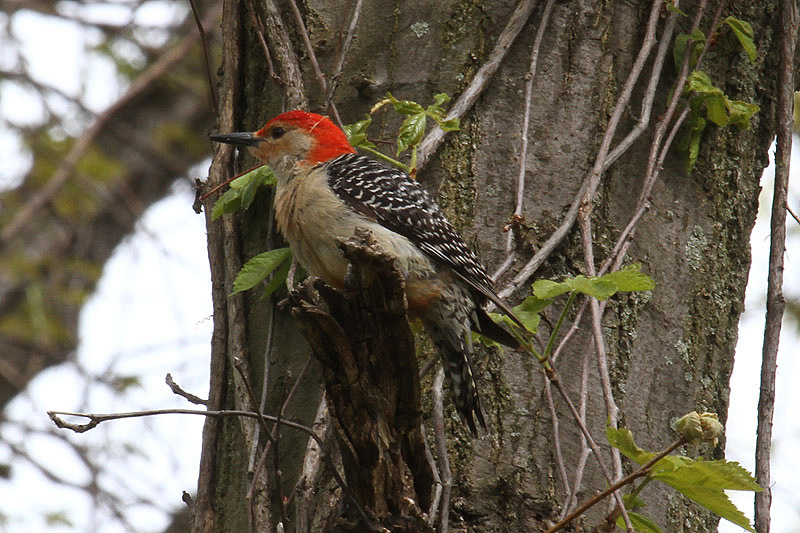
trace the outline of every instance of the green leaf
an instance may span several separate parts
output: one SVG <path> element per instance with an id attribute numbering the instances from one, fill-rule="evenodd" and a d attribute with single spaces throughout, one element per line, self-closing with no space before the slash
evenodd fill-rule
<path id="1" fill-rule="evenodd" d="M 754 36 L 752 26 L 747 22 L 729 15 L 729 17 L 721 21 L 730 27 L 736 36 L 750 60 L 754 64 L 757 56 L 757 50 L 753 40 Z"/>
<path id="2" fill-rule="evenodd" d="M 276 183 L 276 179 L 271 169 L 265 165 L 261 165 L 252 169 L 248 172 L 238 177 L 230 183 L 230 187 L 236 189 L 244 189 L 252 182 L 256 182 L 261 185 L 274 186 Z"/>
<path id="3" fill-rule="evenodd" d="M 593 297 L 599 300 L 605 300 L 618 291 L 616 285 L 601 278 L 579 275 L 568 281 L 573 291 Z"/>
<path id="4" fill-rule="evenodd" d="M 748 471 L 735 462 L 722 460 L 708 461 L 681 456 L 667 455 L 655 463 L 650 470 L 648 477 L 664 482 L 682 494 L 727 520 L 749 531 L 754 531 L 746 517 L 735 507 L 724 492 L 724 490 L 762 491 Z M 641 465 L 653 458 L 655 454 L 642 449 L 635 444 L 632 433 L 624 428 L 615 429 L 609 426 L 606 430 L 609 443 L 630 459 Z"/>
<path id="5" fill-rule="evenodd" d="M 686 17 L 688 16 L 687 14 L 676 6 L 673 0 L 667 0 L 666 4 L 667 10 L 673 13 Z"/>
<path id="6" fill-rule="evenodd" d="M 706 461 L 701 458 L 693 459 L 684 456 L 668 455 L 656 463 L 651 470 L 651 477 L 667 482 L 676 488 L 690 485 L 696 487 L 713 488 L 721 490 L 753 491 L 758 492 L 763 490 L 748 471 L 736 461 L 718 460 Z"/>
<path id="7" fill-rule="evenodd" d="M 726 98 L 725 101 L 730 118 L 730 122 L 734 124 L 739 128 L 743 130 L 748 130 L 750 126 L 753 115 L 761 109 L 759 105 L 736 100 L 730 100 Z"/>
<path id="8" fill-rule="evenodd" d="M 485 346 L 491 348 L 495 348 L 502 349 L 502 345 L 496 341 L 477 332 L 471 332 L 474 339 L 480 342 Z M 492 313 L 488 313 L 495 321 L 504 322 L 505 315 L 500 315 Z"/>
<path id="9" fill-rule="evenodd" d="M 274 186 L 276 182 L 276 178 L 269 167 L 262 165 L 238 177 L 229 184 L 229 189 L 216 201 L 212 210 L 212 220 L 215 220 L 225 213 L 232 213 L 249 207 L 254 197 L 258 187 L 263 185 Z"/>
<path id="10" fill-rule="evenodd" d="M 135 375 L 122 375 L 120 376 L 115 376 L 111 382 L 111 385 L 115 392 L 121 393 L 134 388 L 142 388 L 142 383 L 140 377 Z"/>
<path id="11" fill-rule="evenodd" d="M 458 131 L 460 128 L 460 118 L 454 118 L 447 120 L 441 121 L 437 121 L 438 125 L 440 126 L 443 131 L 447 132 L 454 131 Z"/>
<path id="12" fill-rule="evenodd" d="M 606 431 L 607 439 L 612 446 L 620 450 L 621 453 L 630 459 L 641 465 L 653 458 L 655 454 L 646 451 L 636 445 L 631 431 L 625 428 L 616 429 L 608 425 Z"/>
<path id="13" fill-rule="evenodd" d="M 641 264 L 634 264 L 623 268 L 618 271 L 598 277 L 589 277 L 581 275 L 558 282 L 547 280 L 537 280 L 532 286 L 534 297 L 543 300 L 550 300 L 564 293 L 572 291 L 594 297 L 600 300 L 605 300 L 618 292 L 652 290 L 655 286 L 655 282 L 648 276 L 641 272 Z"/>
<path id="14" fill-rule="evenodd" d="M 228 189 L 215 203 L 212 209 L 212 220 L 215 220 L 225 213 L 231 213 L 239 210 L 241 203 L 241 195 L 240 191 L 233 189 Z"/>
<path id="15" fill-rule="evenodd" d="M 247 290 L 253 287 L 262 281 L 291 257 L 291 250 L 288 248 L 280 248 L 259 254 L 249 260 L 240 270 L 234 282 L 232 295 Z"/>
<path id="16" fill-rule="evenodd" d="M 434 96 L 434 102 L 433 106 L 440 107 L 447 103 L 451 100 L 451 97 L 445 93 L 439 93 Z"/>
<path id="17" fill-rule="evenodd" d="M 397 155 L 399 155 L 407 149 L 414 146 L 418 145 L 421 140 L 425 130 L 426 117 L 425 113 L 409 115 L 403 122 L 399 130 L 397 146 Z"/>
<path id="18" fill-rule="evenodd" d="M 682 137 L 678 145 L 679 149 L 688 152 L 686 167 L 687 172 L 691 172 L 696 163 L 699 153 L 700 141 L 707 122 L 702 117 L 696 116 L 691 124 L 691 128 L 689 132 Z"/>
<path id="19" fill-rule="evenodd" d="M 627 510 L 637 509 L 641 508 L 646 507 L 646 503 L 639 497 L 635 493 L 623 494 L 623 502 Z"/>
<path id="20" fill-rule="evenodd" d="M 255 197 L 256 192 L 260 184 L 257 179 L 251 179 L 241 191 L 240 207 L 242 211 L 248 209 Z"/>
<path id="21" fill-rule="evenodd" d="M 434 96 L 434 103 L 427 107 L 426 114 L 431 117 L 434 121 L 440 122 L 444 119 L 445 111 L 442 105 L 450 101 L 450 97 L 444 93 L 440 93 Z"/>
<path id="22" fill-rule="evenodd" d="M 749 472 L 737 463 L 723 460 L 712 461 L 694 460 L 686 457 L 668 456 L 655 464 L 651 472 L 651 477 L 666 483 L 685 496 L 731 522 L 749 531 L 754 531 L 748 520 L 741 511 L 736 508 L 723 490 L 735 490 L 758 491 L 763 490 L 755 482 Z"/>
<path id="23" fill-rule="evenodd" d="M 724 127 L 728 125 L 730 121 L 726 104 L 726 98 L 710 97 L 705 100 L 706 106 L 706 113 L 709 120 L 719 126 Z"/>
<path id="24" fill-rule="evenodd" d="M 65 511 L 57 511 L 53 512 L 48 512 L 44 514 L 44 519 L 45 523 L 49 526 L 66 526 L 72 528 L 74 524 L 69 518 L 69 514 Z"/>
<path id="25" fill-rule="evenodd" d="M 557 282 L 550 280 L 545 280 L 543 279 L 535 281 L 532 285 L 532 291 L 535 296 L 540 299 L 545 300 L 554 298 L 571 290 L 570 285 L 566 282 Z"/>
<path id="26" fill-rule="evenodd" d="M 553 299 L 541 299 L 535 296 L 529 296 L 518 305 L 512 308 L 514 313 L 531 333 L 537 333 L 540 320 L 540 312 L 552 303 Z"/>
<path id="27" fill-rule="evenodd" d="M 406 115 L 417 115 L 425 113 L 425 109 L 419 104 L 413 101 L 407 100 L 398 100 L 389 93 L 387 91 L 387 100 L 392 103 L 396 112 Z"/>
<path id="28" fill-rule="evenodd" d="M 689 62 L 689 68 L 693 69 L 698 59 L 706 44 L 706 38 L 704 33 L 700 29 L 695 29 L 692 34 L 679 33 L 676 38 L 673 50 L 673 57 L 676 71 L 680 72 L 687 46 L 691 46 L 691 54 Z"/>
<path id="29" fill-rule="evenodd" d="M 687 79 L 686 92 L 693 92 L 698 95 L 725 97 L 724 92 L 719 88 L 715 86 L 710 78 L 704 71 L 695 70 L 690 73 Z"/>
<path id="30" fill-rule="evenodd" d="M 274 276 L 272 278 L 267 284 L 262 295 L 265 299 L 269 298 L 275 291 L 285 283 L 290 267 L 291 269 L 292 260 L 286 260 L 275 272 Z"/>
<path id="31" fill-rule="evenodd" d="M 656 523 L 650 519 L 636 512 L 628 511 L 628 515 L 630 519 L 631 524 L 636 532 L 651 533 L 662 533 L 662 531 Z M 616 524 L 621 530 L 625 530 L 626 527 L 623 519 L 621 516 L 616 519 Z"/>
<path id="32" fill-rule="evenodd" d="M 376 148 L 375 144 L 369 141 L 367 137 L 367 128 L 371 125 L 372 119 L 371 115 L 366 114 L 364 119 L 355 123 L 346 125 L 343 128 L 351 145 L 356 148 L 365 147 L 372 148 Z"/>
<path id="33" fill-rule="evenodd" d="M 644 291 L 655 289 L 655 282 L 651 277 L 641 272 L 641 263 L 634 263 L 618 270 L 601 276 L 601 279 L 611 282 L 615 284 L 618 292 Z"/>

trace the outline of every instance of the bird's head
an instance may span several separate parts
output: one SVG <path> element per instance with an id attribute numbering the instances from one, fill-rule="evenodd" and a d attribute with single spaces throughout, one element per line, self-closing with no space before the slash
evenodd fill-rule
<path id="1" fill-rule="evenodd" d="M 211 135 L 210 140 L 248 148 L 255 157 L 275 170 L 285 169 L 289 170 L 298 164 L 313 165 L 336 157 L 342 154 L 355 152 L 343 131 L 329 119 L 321 115 L 304 111 L 296 110 L 283 113 L 270 120 L 258 131 Z"/>

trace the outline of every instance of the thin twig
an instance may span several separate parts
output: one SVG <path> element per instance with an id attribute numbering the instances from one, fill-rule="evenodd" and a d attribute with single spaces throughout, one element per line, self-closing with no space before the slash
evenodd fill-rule
<path id="1" fill-rule="evenodd" d="M 267 329 L 267 335 L 266 344 L 264 352 L 264 368 L 262 374 L 262 386 L 260 399 L 258 403 L 260 412 L 264 413 L 266 408 L 266 403 L 269 392 L 270 369 L 272 365 L 271 355 L 273 344 L 275 306 L 273 305 L 270 311 Z M 255 436 L 251 446 L 250 457 L 248 463 L 248 469 L 250 473 L 254 472 L 254 464 L 258 446 L 261 426 L 257 426 L 255 432 Z"/>
<path id="2" fill-rule="evenodd" d="M 114 420 L 170 414 L 180 414 L 197 415 L 213 417 L 220 417 L 231 416 L 258 419 L 262 416 L 265 421 L 277 422 L 277 417 L 271 415 L 261 414 L 253 411 L 237 410 L 204 410 L 182 409 L 154 409 L 129 412 L 111 413 L 104 414 L 61 411 L 46 411 L 49 417 L 57 427 L 71 430 L 76 433 L 83 433 L 96 427 L 103 422 Z M 302 431 L 317 439 L 319 438 L 310 427 L 284 419 L 280 423 L 285 426 Z M 81 424 L 75 424 L 67 422 L 60 416 L 73 416 L 89 419 L 89 423 Z"/>
<path id="3" fill-rule="evenodd" d="M 785 206 L 787 211 L 798 224 L 800 224 L 800 217 L 795 213 L 794 212 L 788 204 L 788 198 L 787 201 L 787 205 Z"/>
<path id="4" fill-rule="evenodd" d="M 442 488 L 442 492 L 440 508 L 440 517 L 438 533 L 447 533 L 449 526 L 449 504 L 452 481 L 452 477 L 447 450 L 447 441 L 444 424 L 442 390 L 444 381 L 444 371 L 441 364 L 437 369 L 431 389 L 433 403 L 432 412 L 432 417 Z"/>
<path id="5" fill-rule="evenodd" d="M 170 373 L 167 373 L 165 377 L 165 381 L 173 393 L 182 397 L 194 404 L 208 406 L 208 401 L 186 391 L 179 386 L 173 379 Z"/>
<path id="6" fill-rule="evenodd" d="M 60 411 L 46 411 L 49 417 L 57 427 L 71 430 L 77 433 L 83 433 L 97 427 L 100 423 L 113 420 L 171 414 L 180 414 L 197 415 L 209 417 L 224 417 L 229 416 L 255 419 L 274 422 L 298 430 L 307 434 L 319 445 L 337 483 L 358 511 L 365 523 L 374 531 L 381 531 L 368 516 L 340 475 L 331 461 L 324 441 L 309 427 L 299 423 L 284 419 L 280 420 L 275 416 L 244 410 L 214 410 L 170 409 L 155 409 L 129 412 L 103 414 Z M 75 424 L 66 422 L 60 416 L 74 416 L 90 419 L 87 424 Z"/>
<path id="7" fill-rule="evenodd" d="M 548 408 L 552 419 L 553 443 L 553 451 L 555 456 L 558 472 L 566 493 L 570 492 L 569 478 L 567 473 L 562 451 L 559 427 L 559 420 L 552 394 L 552 388 L 548 380 L 544 380 L 544 388 L 546 396 Z"/>
<path id="8" fill-rule="evenodd" d="M 432 497 L 428 512 L 428 524 L 432 526 L 437 522 L 439 508 L 443 489 L 443 485 L 436 461 L 429 445 L 428 438 L 423 439 L 426 460 L 431 470 L 435 486 L 434 493 Z M 426 431 L 423 423 L 421 423 L 420 434 L 426 435 Z"/>
<path id="9" fill-rule="evenodd" d="M 356 0 L 350 20 L 348 29 L 344 31 L 344 39 L 336 58 L 334 70 L 329 82 L 331 82 L 326 95 L 326 104 L 330 105 L 337 87 L 339 78 L 343 69 L 345 59 L 353 39 L 362 7 L 363 0 Z"/>
<path id="10" fill-rule="evenodd" d="M 663 68 L 665 58 L 672 45 L 672 39 L 677 17 L 676 13 L 670 12 L 661 37 L 659 46 L 652 66 L 650 79 L 644 94 L 638 123 L 615 148 L 610 151 L 606 159 L 604 171 L 608 169 L 618 158 L 626 152 L 648 127 L 654 101 Z M 673 3 L 677 8 L 679 4 L 677 0 Z"/>
<path id="11" fill-rule="evenodd" d="M 310 516 L 311 499 L 315 492 L 315 486 L 319 475 L 322 456 L 323 451 L 314 439 L 309 438 L 303 458 L 303 466 L 293 493 L 297 495 L 295 499 L 296 531 L 305 532 L 311 531 Z M 314 421 L 312 427 L 321 429 L 320 434 L 327 438 L 329 427 L 327 423 L 328 416 L 327 401 L 323 393 L 318 404 Z"/>
<path id="12" fill-rule="evenodd" d="M 255 395 L 250 382 L 247 370 L 242 359 L 237 356 L 233 356 L 233 362 L 234 366 L 239 375 L 241 382 L 248 397 L 249 402 L 254 409 L 257 404 L 258 406 L 258 401 Z M 262 416 L 263 414 L 260 410 L 256 410 L 257 418 L 259 423 L 266 432 L 269 429 L 266 423 L 267 419 Z M 279 420 L 280 416 L 275 418 Z"/>
<path id="13" fill-rule="evenodd" d="M 266 61 L 268 73 L 272 79 L 282 86 L 286 86 L 286 82 L 276 73 L 269 48 L 264 35 L 264 26 L 261 20 L 256 13 L 252 4 L 252 0 L 245 0 L 245 4 L 247 9 L 250 20 L 254 27 Z"/>
<path id="14" fill-rule="evenodd" d="M 594 495 L 578 507 L 566 517 L 550 528 L 544 533 L 554 533 L 562 529 L 573 520 L 584 513 L 590 508 L 611 494 L 614 493 L 624 486 L 631 483 L 641 477 L 649 475 L 651 468 L 659 461 L 687 442 L 683 437 L 674 442 L 636 470 L 610 486 L 601 492 Z"/>
<path id="15" fill-rule="evenodd" d="M 317 60 L 303 17 L 295 0 L 288 0 L 302 38 L 305 45 L 307 54 L 321 88 L 322 94 L 327 96 L 328 92 L 326 77 L 322 71 Z M 341 127 L 342 123 L 335 105 L 332 101 L 327 101 L 328 109 L 331 114 L 334 121 Z"/>
<path id="16" fill-rule="evenodd" d="M 262 478 L 258 475 L 259 469 L 252 479 L 247 495 L 248 516 L 250 533 L 254 533 L 256 524 L 265 524 L 270 528 L 272 524 L 268 506 L 262 505 L 267 502 L 256 502 L 258 484 Z M 239 381 L 235 383 L 237 398 L 241 393 L 239 389 L 243 388 L 253 409 L 259 404 L 249 379 L 248 373 L 243 361 L 239 356 L 233 356 L 233 364 L 239 376 Z M 245 432 L 245 442 L 250 438 L 251 449 L 256 448 L 258 443 L 259 428 L 263 428 L 266 435 L 270 438 L 265 418 L 258 416 L 258 423 L 249 434 Z M 261 456 L 260 467 L 265 460 L 269 450 L 265 449 Z M 276 481 L 278 497 L 281 498 L 280 482 Z M 278 415 L 276 423 L 280 423 L 281 416 Z M 254 517 L 257 511 L 261 516 Z M 262 414 L 261 410 L 257 410 L 258 415 Z M 268 483 L 265 478 L 264 483 Z"/>
<path id="17" fill-rule="evenodd" d="M 782 0 L 781 5 L 781 49 L 778 98 L 777 105 L 777 147 L 775 159 L 775 175 L 770 226 L 771 230 L 764 342 L 763 340 L 756 448 L 756 481 L 764 490 L 755 494 L 755 528 L 760 533 L 769 533 L 770 527 L 771 485 L 770 457 L 775 396 L 775 380 L 781 325 L 785 307 L 785 300 L 782 292 L 786 230 L 786 212 L 793 126 L 793 93 L 795 45 L 797 34 L 797 7 L 794 0 Z"/>
<path id="18" fill-rule="evenodd" d="M 522 207 L 524 198 L 528 143 L 528 132 L 530 120 L 533 88 L 537 67 L 539 52 L 544 33 L 552 13 L 555 0 L 548 0 L 538 27 L 531 53 L 529 69 L 526 75 L 526 81 L 524 97 L 524 108 L 521 132 L 520 151 L 520 162 L 517 183 L 516 198 L 514 215 L 522 217 Z M 514 231 L 513 226 L 508 232 L 506 247 L 506 253 L 511 255 L 514 241 Z"/>
<path id="19" fill-rule="evenodd" d="M 581 452 L 575 467 L 573 484 L 569 489 L 569 493 L 562 510 L 560 519 L 564 518 L 568 512 L 578 504 L 577 495 L 581 487 L 585 470 L 587 460 L 591 452 L 584 435 L 580 433 Z M 582 366 L 580 396 L 580 405 L 579 414 L 581 419 L 585 424 L 589 395 L 588 383 L 590 363 L 592 351 L 590 343 L 585 349 L 582 359 Z M 588 305 L 588 301 L 584 301 L 584 308 Z"/>
<path id="20" fill-rule="evenodd" d="M 623 113 L 627 108 L 634 87 L 640 76 L 650 52 L 655 44 L 655 32 L 661 7 L 664 3 L 659 0 L 654 0 L 645 36 L 638 55 L 633 65 L 610 117 L 592 170 L 588 173 L 561 224 L 545 243 L 505 288 L 498 293 L 501 298 L 505 298 L 509 296 L 525 283 L 536 270 L 568 234 L 577 218 L 581 204 L 592 198 L 599 184 L 601 175 L 605 165 L 606 157 Z"/>
<path id="21" fill-rule="evenodd" d="M 545 374 L 548 380 L 554 385 L 565 402 L 576 423 L 587 441 L 594 455 L 599 468 L 609 484 L 610 485 L 614 483 L 612 476 L 600 452 L 600 450 L 588 429 L 563 386 L 554 368 L 545 369 Z M 625 508 L 622 499 L 618 492 L 614 492 L 614 497 L 620 508 Z"/>
<path id="22" fill-rule="evenodd" d="M 447 119 L 460 118 L 472 107 L 488 84 L 535 8 L 536 2 L 532 0 L 521 0 L 510 17 L 487 60 L 476 73 L 469 85 L 455 102 L 447 115 Z M 422 169 L 441 144 L 446 133 L 437 125 L 428 133 L 418 147 L 417 170 Z"/>
<path id="23" fill-rule="evenodd" d="M 607 352 L 602 327 L 602 312 L 600 304 L 596 298 L 588 297 L 591 314 L 592 334 L 594 341 L 595 348 L 594 352 L 604 400 L 608 425 L 615 429 L 618 427 L 618 408 L 615 402 L 607 360 Z M 585 268 L 589 276 L 596 276 L 594 260 L 590 211 L 589 207 L 592 203 L 586 203 L 583 207 L 579 216 L 579 223 L 584 255 Z M 622 467 L 620 451 L 616 448 L 612 448 L 611 455 L 616 479 L 622 478 Z M 628 531 L 632 532 L 633 528 L 625 506 L 619 503 L 622 497 L 615 493 L 618 498 L 618 506 Z"/>
<path id="24" fill-rule="evenodd" d="M 658 175 L 656 161 L 656 155 L 661 149 L 661 141 L 681 100 L 679 97 L 682 93 L 686 82 L 690 67 L 693 48 L 690 41 L 686 47 L 680 72 L 675 86 L 672 92 L 674 97 L 670 99 L 669 104 L 662 118 L 656 126 L 651 146 L 645 178 L 645 184 L 642 189 L 638 203 L 641 203 L 646 196 L 645 192 L 648 188 L 649 182 L 653 182 Z M 691 35 L 699 26 L 707 5 L 707 0 L 701 0 L 697 8 L 689 33 Z M 723 4 L 721 1 L 715 15 L 715 20 L 712 24 L 710 34 L 716 26 Z M 702 60 L 708 47 L 704 47 L 695 65 L 696 68 Z"/>
<path id="25" fill-rule="evenodd" d="M 308 109 L 308 99 L 305 90 L 301 68 L 290 37 L 280 11 L 273 0 L 267 0 L 262 3 L 266 17 L 264 25 L 271 48 L 275 53 L 275 57 L 280 73 L 280 77 L 284 85 L 285 102 L 289 109 Z"/>
<path id="26" fill-rule="evenodd" d="M 214 116 L 219 116 L 219 108 L 215 79 L 212 73 L 210 62 L 210 58 L 206 36 L 206 32 L 198 11 L 195 0 L 188 0 L 191 8 L 197 28 L 200 40 L 204 58 L 204 68 L 206 75 L 210 101 L 214 112 Z"/>
<path id="27" fill-rule="evenodd" d="M 652 178 L 646 179 L 643 185 L 643 193 L 640 197 L 640 202 L 636 211 L 626 227 L 620 235 L 614 247 L 599 272 L 600 276 L 609 270 L 616 270 L 620 268 L 627 250 L 631 244 L 640 220 L 649 210 L 651 206 L 650 193 L 658 178 L 664 161 L 681 126 L 689 114 L 690 109 L 687 104 L 682 111 L 680 116 L 675 121 L 661 149 L 660 155 L 655 166 Z"/>

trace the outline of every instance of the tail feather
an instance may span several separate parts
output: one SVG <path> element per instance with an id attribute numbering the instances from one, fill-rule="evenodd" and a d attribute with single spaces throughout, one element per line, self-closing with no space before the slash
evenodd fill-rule
<path id="1" fill-rule="evenodd" d="M 476 420 L 485 431 L 486 425 L 481 408 L 480 399 L 476 383 L 471 369 L 469 349 L 460 353 L 446 348 L 440 352 L 446 376 L 450 379 L 454 402 L 456 409 L 465 421 L 473 434 L 477 436 Z"/>
<path id="2" fill-rule="evenodd" d="M 482 335 L 513 349 L 518 349 L 520 345 L 519 341 L 509 332 L 505 328 L 494 321 L 482 307 L 476 307 L 472 317 L 473 329 Z"/>
<path id="3" fill-rule="evenodd" d="M 437 349 L 446 376 L 451 386 L 453 401 L 457 411 L 467 424 L 473 434 L 478 435 L 476 421 L 483 429 L 487 427 L 481 410 L 479 394 L 471 366 L 470 347 L 468 341 L 469 328 L 465 325 L 455 330 L 445 330 L 435 323 L 423 319 L 423 324 L 431 337 Z"/>

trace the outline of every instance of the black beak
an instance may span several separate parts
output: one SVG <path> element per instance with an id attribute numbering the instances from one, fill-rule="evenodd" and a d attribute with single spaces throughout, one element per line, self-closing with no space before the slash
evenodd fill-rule
<path id="1" fill-rule="evenodd" d="M 209 137 L 212 141 L 244 147 L 253 146 L 257 146 L 266 139 L 256 136 L 251 132 L 234 132 L 234 133 L 214 135 L 210 135 Z"/>

